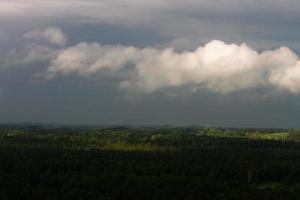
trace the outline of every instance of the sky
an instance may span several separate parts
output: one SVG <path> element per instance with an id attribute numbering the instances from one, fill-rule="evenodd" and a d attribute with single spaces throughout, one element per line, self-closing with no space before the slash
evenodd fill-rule
<path id="1" fill-rule="evenodd" d="M 83 125 L 91 124 L 106 125 L 163 125 L 184 126 L 188 125 L 230 127 L 300 128 L 300 2 L 296 0 L 125 0 L 25 0 L 0 0 L 0 123 L 53 123 Z"/>

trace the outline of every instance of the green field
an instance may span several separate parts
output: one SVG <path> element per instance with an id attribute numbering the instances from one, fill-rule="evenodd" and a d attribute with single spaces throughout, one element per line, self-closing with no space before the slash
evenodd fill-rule
<path id="1" fill-rule="evenodd" d="M 298 130 L 264 129 L 180 128 L 128 128 L 124 127 L 104 128 L 50 128 L 30 126 L 18 127 L 4 127 L 0 129 L 0 199 L 211 199 L 300 199 L 300 135 Z"/>

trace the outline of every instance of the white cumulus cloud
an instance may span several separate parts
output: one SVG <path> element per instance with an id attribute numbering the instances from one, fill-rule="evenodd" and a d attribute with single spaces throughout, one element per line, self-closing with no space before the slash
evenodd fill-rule
<path id="1" fill-rule="evenodd" d="M 184 51 L 178 52 L 171 48 L 160 49 L 158 48 L 139 48 L 128 46 L 101 45 L 97 43 L 82 43 L 62 50 L 55 59 L 53 59 L 45 74 L 46 77 L 53 78 L 60 74 L 66 75 L 71 74 L 75 74 L 87 76 L 96 73 L 100 73 L 105 69 L 117 74 L 122 70 L 126 69 L 130 71 L 131 76 L 124 77 L 120 84 L 121 89 L 137 91 L 143 93 L 149 93 L 166 88 L 174 88 L 184 86 L 189 86 L 195 90 L 195 88 L 205 88 L 215 92 L 225 93 L 263 87 L 284 90 L 294 93 L 300 92 L 300 62 L 298 57 L 293 51 L 286 47 L 282 47 L 278 49 L 274 50 L 259 52 L 253 49 L 246 44 L 228 44 L 222 41 L 214 40 L 202 46 L 200 46 L 192 51 Z"/>
<path id="2" fill-rule="evenodd" d="M 43 40 L 51 43 L 55 45 L 64 46 L 67 42 L 67 38 L 65 34 L 59 28 L 55 27 L 47 27 L 49 28 L 42 29 L 38 29 L 28 32 L 24 34 L 24 37 L 27 38 L 34 40 Z"/>

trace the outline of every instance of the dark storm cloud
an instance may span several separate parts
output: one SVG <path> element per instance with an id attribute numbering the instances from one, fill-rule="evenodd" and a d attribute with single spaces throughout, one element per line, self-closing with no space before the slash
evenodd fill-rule
<path id="1" fill-rule="evenodd" d="M 254 41 L 256 37 L 260 37 L 268 31 L 269 37 L 263 36 L 262 40 L 272 41 L 277 40 L 284 41 L 289 40 L 290 36 L 294 35 L 299 23 L 299 2 L 291 0 L 283 1 L 278 0 L 272 1 L 268 0 L 258 1 L 259 0 L 251 1 L 224 0 L 212 1 L 198 1 L 194 0 L 186 1 L 169 0 L 159 1 L 134 1 L 136 0 L 124 1 L 117 0 L 109 1 L 77 1 L 73 0 L 65 1 L 57 1 L 53 0 L 39 1 L 29 0 L 31 1 L 2 1 L 1 10 L 5 10 L 2 14 L 2 20 L 6 21 L 17 19 L 25 22 L 28 26 L 39 25 L 46 21 L 48 24 L 53 25 L 63 22 L 71 24 L 77 24 L 79 30 L 82 24 L 107 25 L 118 27 L 126 27 L 135 30 L 145 30 L 157 35 L 161 34 L 171 40 L 177 37 L 182 37 L 201 40 L 205 42 L 212 39 L 220 39 L 235 42 L 238 40 L 244 42 Z M 81 34 L 89 33 L 88 29 L 83 29 Z M 294 36 L 292 40 L 299 39 Z M 286 37 L 282 38 L 283 33 Z M 20 26 L 24 26 L 23 22 Z"/>
<path id="2" fill-rule="evenodd" d="M 209 0 L 163 0 L 157 1 L 135 0 L 89 0 L 85 1 L 75 0 L 60 1 L 56 0 L 39 1 L 35 0 L 1 0 L 0 7 L 0 121 L 7 122 L 34 121 L 48 122 L 91 123 L 167 124 L 182 125 L 190 124 L 228 126 L 252 126 L 269 127 L 274 126 L 295 127 L 300 114 L 299 110 L 298 57 L 293 55 L 300 52 L 300 23 L 300 2 L 295 0 Z M 197 46 L 205 49 L 204 44 L 213 44 L 223 48 L 223 52 L 232 52 L 230 43 L 234 43 L 233 54 L 228 53 L 226 59 L 216 59 L 224 65 L 218 68 L 219 72 L 208 72 L 210 64 L 198 65 L 203 67 L 197 71 L 188 71 L 192 64 L 190 57 L 198 58 L 197 56 L 216 58 L 216 54 L 212 53 L 208 55 L 196 50 Z M 77 50 L 81 43 L 87 46 L 80 51 L 86 55 L 81 61 L 88 62 L 79 66 L 71 73 L 65 73 L 67 65 L 65 61 L 69 59 L 66 55 L 70 49 Z M 114 51 L 119 51 L 114 61 L 122 57 L 124 62 L 117 71 L 111 71 L 111 66 L 87 75 L 81 75 L 99 65 L 98 59 L 109 63 L 113 60 L 107 54 L 114 55 Z M 134 48 L 135 56 L 129 57 L 119 49 Z M 55 71 L 51 80 L 41 79 L 50 69 Z M 120 84 L 138 88 L 138 93 L 120 88 Z M 238 59 L 234 62 L 236 67 L 228 68 L 230 59 L 229 54 Z M 271 61 L 267 61 L 263 52 L 270 49 L 269 56 Z M 245 42 L 251 47 L 245 49 L 241 44 Z M 282 50 L 273 51 L 282 46 L 290 47 Z M 207 76 L 202 78 L 200 73 L 206 70 Z M 167 54 L 168 46 L 176 49 Z M 187 51 L 191 54 L 188 59 L 183 52 Z M 218 48 L 213 47 L 211 52 L 218 52 Z M 150 49 L 155 54 L 143 53 Z M 242 65 L 247 67 L 246 71 L 240 70 Z M 221 41 L 213 43 L 209 42 L 216 39 Z M 194 88 L 196 82 L 202 86 Z M 266 61 L 272 69 L 266 68 Z M 244 53 L 237 55 L 243 49 Z M 167 59 L 161 55 L 168 55 Z M 257 66 L 264 66 L 257 70 Z M 89 51 L 94 47 L 94 52 Z"/>

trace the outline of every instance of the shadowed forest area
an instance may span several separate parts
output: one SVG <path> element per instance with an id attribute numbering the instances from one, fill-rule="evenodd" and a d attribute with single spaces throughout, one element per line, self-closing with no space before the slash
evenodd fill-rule
<path id="1" fill-rule="evenodd" d="M 1 126 L 0 131 L 0 199 L 211 199 L 265 199 L 300 199 L 300 135 L 298 130 L 266 129 L 232 129 L 187 127 L 183 128 L 131 128 L 125 127 L 103 128 L 53 128 L 38 126 Z"/>

